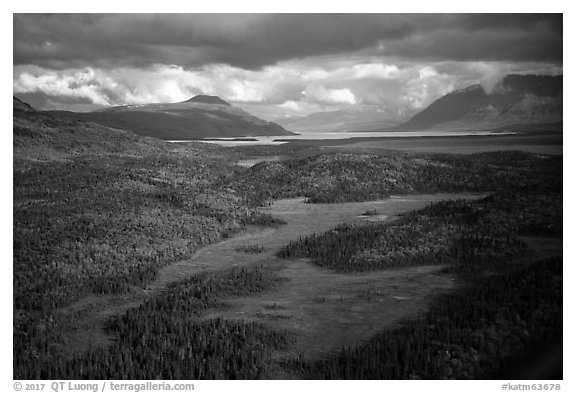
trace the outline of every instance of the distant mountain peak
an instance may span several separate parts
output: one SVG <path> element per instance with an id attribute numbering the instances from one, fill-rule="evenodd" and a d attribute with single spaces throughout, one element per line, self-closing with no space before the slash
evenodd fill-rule
<path id="1" fill-rule="evenodd" d="M 59 116 L 71 119 L 98 123 L 107 127 L 131 131 L 141 136 L 154 137 L 166 140 L 194 140 L 209 137 L 281 136 L 293 135 L 279 125 L 253 116 L 239 108 L 232 106 L 219 98 L 214 96 L 199 95 L 185 102 L 130 105 L 103 109 L 92 112 L 80 113 L 60 111 L 51 112 Z"/>
<path id="2" fill-rule="evenodd" d="M 394 128 L 397 131 L 411 130 L 442 129 L 488 129 L 519 124 L 557 123 L 562 121 L 562 105 L 563 79 L 561 75 L 555 76 L 533 75 L 518 75 L 512 74 L 505 77 L 488 93 L 479 85 L 473 85 L 447 94 L 434 101 L 426 108 L 414 116 L 407 122 Z"/>
<path id="3" fill-rule="evenodd" d="M 210 104 L 214 104 L 231 106 L 231 104 L 223 100 L 217 96 L 203 95 L 197 95 L 184 102 L 192 102 Z"/>

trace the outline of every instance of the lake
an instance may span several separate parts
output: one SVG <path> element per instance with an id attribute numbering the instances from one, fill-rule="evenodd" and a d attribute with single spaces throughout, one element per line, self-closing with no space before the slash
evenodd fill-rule
<path id="1" fill-rule="evenodd" d="M 171 143 L 203 142 L 227 146 L 267 145 L 278 145 L 298 140 L 338 140 L 354 138 L 407 138 L 430 137 L 469 136 L 506 135 L 512 135 L 517 133 L 513 132 L 478 131 L 417 131 L 395 132 L 303 132 L 300 134 L 285 136 L 260 136 L 240 138 L 236 137 L 232 138 L 210 138 L 210 140 L 175 140 L 167 141 Z"/>

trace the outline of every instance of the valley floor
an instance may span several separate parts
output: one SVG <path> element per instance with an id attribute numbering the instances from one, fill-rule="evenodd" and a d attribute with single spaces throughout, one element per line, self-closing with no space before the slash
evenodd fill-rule
<path id="1" fill-rule="evenodd" d="M 272 229 L 252 228 L 229 239 L 200 249 L 191 259 L 184 260 L 160 269 L 156 280 L 142 290 L 126 295 L 89 296 L 60 311 L 62 317 L 73 322 L 65 337 L 65 345 L 71 352 L 80 353 L 89 349 L 112 344 L 114 338 L 105 329 L 107 322 L 114 316 L 136 307 L 161 292 L 170 284 L 207 271 L 222 271 L 234 266 L 270 266 L 284 281 L 276 288 L 258 295 L 226 299 L 224 306 L 206 310 L 201 319 L 221 318 L 257 321 L 295 334 L 296 340 L 293 346 L 274 357 L 285 359 L 301 355 L 313 358 L 337 352 L 342 346 L 361 343 L 377 332 L 402 320 L 412 318 L 425 310 L 428 303 L 435 295 L 445 292 L 459 283 L 451 276 L 437 274 L 444 266 L 422 266 L 363 273 L 341 273 L 315 266 L 306 260 L 288 260 L 276 258 L 276 253 L 290 241 L 316 233 L 327 231 L 342 223 L 360 223 L 374 218 L 362 214 L 367 211 L 376 210 L 380 220 L 389 222 L 397 218 L 399 214 L 418 209 L 436 201 L 459 199 L 478 199 L 486 194 L 429 194 L 425 195 L 393 196 L 385 200 L 351 203 L 329 204 L 306 204 L 302 198 L 277 200 L 263 211 L 283 220 L 288 224 Z M 259 245 L 264 250 L 258 254 L 238 250 L 246 245 Z M 287 377 L 284 373 L 270 377 Z M 283 371 L 272 368 L 275 373 Z"/>
<path id="2" fill-rule="evenodd" d="M 219 379 L 295 378 L 328 379 L 489 378 L 504 370 L 510 356 L 521 355 L 562 330 L 562 157 L 513 152 L 456 155 L 418 153 L 422 139 L 321 141 L 316 145 L 245 146 L 225 148 L 202 143 L 170 144 L 88 124 L 62 120 L 34 112 L 15 112 L 14 141 L 14 248 L 13 376 L 17 379 Z M 561 147 L 561 135 L 539 135 L 427 139 L 428 148 L 440 151 L 453 142 L 456 149 L 537 146 Z"/>

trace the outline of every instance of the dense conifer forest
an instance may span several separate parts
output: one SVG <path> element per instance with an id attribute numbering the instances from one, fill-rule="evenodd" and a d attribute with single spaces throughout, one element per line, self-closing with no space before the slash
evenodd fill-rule
<path id="1" fill-rule="evenodd" d="M 93 350 L 78 356 L 68 357 L 47 352 L 38 353 L 19 347 L 20 355 L 15 361 L 15 378 L 21 379 L 254 379 L 262 376 L 266 367 L 268 358 L 272 350 L 284 347 L 290 342 L 290 335 L 285 332 L 276 332 L 261 324 L 246 322 L 235 322 L 218 319 L 203 321 L 198 317 L 203 310 L 218 306 L 225 297 L 254 294 L 273 287 L 282 281 L 269 268 L 255 267 L 251 268 L 235 268 L 219 273 L 198 275 L 190 279 L 169 286 L 164 293 L 147 301 L 139 307 L 110 321 L 108 329 L 116 338 L 111 348 Z"/>
<path id="2" fill-rule="evenodd" d="M 391 224 L 372 223 L 359 225 L 343 224 L 328 232 L 300 239 L 287 245 L 278 255 L 287 258 L 312 258 L 317 265 L 347 271 L 359 271 L 427 264 L 460 264 L 478 258 L 500 258 L 521 256 L 529 252 L 525 243 L 519 239 L 519 235 L 535 235 L 562 236 L 562 215 L 555 209 L 561 197 L 557 194 L 523 195 L 501 192 L 476 201 L 457 200 L 435 203 L 424 209 L 406 214 Z"/>
<path id="3" fill-rule="evenodd" d="M 510 365 L 523 360 L 523 354 L 540 347 L 542 342 L 554 343 L 557 347 L 552 350 L 561 349 L 563 323 L 562 316 L 563 301 L 562 292 L 562 259 L 551 258 L 489 277 L 478 275 L 465 287 L 436 299 L 428 312 L 417 320 L 408 321 L 400 328 L 383 331 L 365 344 L 350 348 L 345 348 L 337 356 L 315 361 L 296 361 L 289 365 L 307 379 L 504 379 L 509 377 Z M 489 260 L 478 260 L 475 269 L 476 273 L 481 272 L 480 266 L 499 269 Z M 538 375 L 524 375 L 523 378 L 535 379 Z"/>
<path id="4" fill-rule="evenodd" d="M 68 353 L 63 335 L 69 327 L 60 310 L 84 298 L 133 294 L 155 281 L 161 268 L 192 257 L 201 247 L 230 238 L 248 228 L 282 226 L 285 222 L 258 209 L 280 198 L 304 197 L 309 204 L 368 201 L 400 194 L 474 192 L 489 195 L 477 201 L 441 201 L 387 223 L 342 224 L 329 231 L 289 242 L 278 252 L 281 258 L 308 258 L 320 267 L 348 273 L 423 265 L 444 265 L 443 274 L 456 275 L 465 282 L 452 292 L 436 299 L 427 313 L 397 329 L 383 331 L 371 340 L 324 359 L 288 361 L 282 366 L 304 378 L 490 378 L 505 370 L 506 362 L 562 331 L 562 258 L 538 260 L 525 237 L 562 237 L 562 158 L 519 152 L 502 152 L 467 155 L 418 154 L 335 151 L 321 148 L 267 147 L 229 149 L 196 143 L 178 146 L 98 126 L 14 109 L 13 231 L 14 379 L 200 379 L 267 378 L 273 352 L 291 347 L 293 335 L 253 321 L 202 320 L 203 311 L 221 306 L 223 300 L 272 290 L 283 283 L 272 267 L 256 266 L 203 273 L 173 284 L 108 322 L 107 333 L 116 338 L 110 346 L 81 353 Z M 282 155 L 281 161 L 262 162 L 248 168 L 235 165 L 236 160 L 268 154 Z M 260 254 L 267 250 L 257 243 L 246 243 L 236 248 L 237 253 Z"/>

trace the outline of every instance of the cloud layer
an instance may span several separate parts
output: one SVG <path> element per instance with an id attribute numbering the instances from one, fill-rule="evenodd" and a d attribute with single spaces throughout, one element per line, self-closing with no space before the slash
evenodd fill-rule
<path id="1" fill-rule="evenodd" d="M 562 61 L 562 16 L 553 14 L 287 14 L 172 14 L 131 14 L 53 15 L 15 14 L 14 19 L 14 64 L 33 64 L 58 68 L 90 66 L 108 67 L 127 66 L 143 66 L 159 63 L 180 65 L 187 68 L 213 63 L 224 63 L 239 67 L 252 69 L 295 58 L 362 51 L 367 54 L 417 59 L 475 61 Z"/>
<path id="2" fill-rule="evenodd" d="M 420 109 L 439 96 L 453 89 L 480 82 L 489 90 L 504 74 L 512 72 L 562 73 L 562 16 L 531 14 L 429 14 L 340 14 L 174 15 L 161 14 L 83 15 L 54 15 L 14 14 L 14 92 L 42 102 L 44 107 L 86 109 L 111 105 L 182 101 L 196 94 L 214 94 L 269 118 L 356 106 L 379 106 L 400 114 Z"/>

